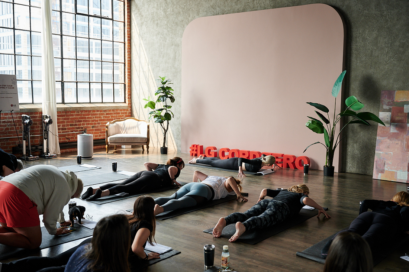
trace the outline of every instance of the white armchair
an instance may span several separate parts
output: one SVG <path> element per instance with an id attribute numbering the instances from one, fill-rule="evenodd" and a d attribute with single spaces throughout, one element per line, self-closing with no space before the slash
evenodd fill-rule
<path id="1" fill-rule="evenodd" d="M 150 138 L 149 123 L 145 121 L 136 119 L 137 118 L 129 117 L 123 119 L 111 121 L 106 124 L 106 151 L 108 154 L 110 145 L 114 145 L 114 149 L 116 150 L 116 145 L 141 145 L 144 152 L 144 144 L 147 148 L 147 152 L 149 152 L 149 144 Z"/>

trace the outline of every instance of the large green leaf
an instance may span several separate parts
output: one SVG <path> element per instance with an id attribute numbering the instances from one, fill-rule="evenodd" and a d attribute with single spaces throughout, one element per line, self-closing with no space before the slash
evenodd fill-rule
<path id="1" fill-rule="evenodd" d="M 159 117 L 156 117 L 155 119 L 155 123 L 163 123 L 163 119 Z"/>
<path id="2" fill-rule="evenodd" d="M 318 122 L 323 123 L 321 121 L 315 118 L 309 116 L 307 117 Z"/>
<path id="3" fill-rule="evenodd" d="M 324 129 L 324 137 L 325 143 L 327 147 L 330 147 L 330 144 L 329 137 L 328 133 L 326 129 Z"/>
<path id="4" fill-rule="evenodd" d="M 169 105 L 164 105 L 163 107 L 169 109 L 173 107 Z"/>
<path id="5" fill-rule="evenodd" d="M 370 120 L 376 122 L 385 126 L 385 125 L 382 120 L 379 119 L 379 117 L 372 113 L 368 112 L 360 112 L 362 113 L 358 113 L 357 115 L 360 119 L 365 120 Z"/>
<path id="6" fill-rule="evenodd" d="M 343 71 L 337 79 L 335 83 L 334 84 L 332 91 L 332 96 L 337 97 L 337 95 L 338 95 L 342 85 L 342 82 L 346 73 L 346 69 L 345 71 Z"/>
<path id="7" fill-rule="evenodd" d="M 156 105 L 154 101 L 150 101 L 146 104 L 145 104 L 144 108 L 147 108 L 148 107 L 152 109 L 156 109 L 155 108 Z"/>
<path id="8" fill-rule="evenodd" d="M 329 121 L 329 120 L 320 113 L 317 111 L 315 111 L 317 114 L 322 120 L 323 121 L 327 124 L 331 123 Z"/>
<path id="9" fill-rule="evenodd" d="M 167 96 L 166 95 L 162 95 L 157 98 L 157 102 L 165 102 L 167 98 Z"/>
<path id="10" fill-rule="evenodd" d="M 365 106 L 354 96 L 349 96 L 345 101 L 346 106 L 351 108 L 351 109 L 356 111 L 361 109 Z"/>
<path id="11" fill-rule="evenodd" d="M 348 110 L 346 110 L 346 111 L 339 114 L 341 116 L 355 116 L 357 115 L 356 112 Z"/>
<path id="12" fill-rule="evenodd" d="M 329 109 L 325 106 L 321 104 L 309 102 L 306 103 L 324 112 L 328 113 L 329 111 Z"/>
<path id="13" fill-rule="evenodd" d="M 371 125 L 365 121 L 358 119 L 356 120 L 352 120 L 354 121 L 349 122 L 349 124 L 358 124 Z"/>
<path id="14" fill-rule="evenodd" d="M 169 98 L 172 103 L 175 101 L 175 100 L 174 96 L 170 96 Z"/>
<path id="15" fill-rule="evenodd" d="M 167 113 L 164 114 L 164 119 L 167 120 L 171 120 L 172 116 L 171 118 L 171 114 Z"/>
<path id="16" fill-rule="evenodd" d="M 324 133 L 324 127 L 322 123 L 315 120 L 309 120 L 306 124 L 307 127 L 314 132 L 320 134 Z"/>
<path id="17" fill-rule="evenodd" d="M 357 116 L 354 116 L 358 119 L 356 120 L 360 120 L 362 124 L 364 124 L 368 126 L 370 126 L 370 123 L 365 120 L 364 120 Z"/>
<path id="18" fill-rule="evenodd" d="M 303 152 L 304 154 L 305 150 L 306 152 L 308 148 L 313 145 L 317 144 L 321 144 L 324 145 L 320 142 L 316 142 L 308 146 L 307 147 Z M 325 145 L 324 146 L 325 148 Z"/>

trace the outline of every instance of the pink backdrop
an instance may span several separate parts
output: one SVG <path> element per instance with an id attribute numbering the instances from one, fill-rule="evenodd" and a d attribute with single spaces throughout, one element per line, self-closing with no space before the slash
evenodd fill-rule
<path id="1" fill-rule="evenodd" d="M 332 86 L 343 69 L 344 39 L 344 28 L 339 14 L 331 7 L 322 3 L 302 6 L 199 18 L 191 22 L 184 32 L 182 50 L 182 152 L 187 153 L 191 144 L 200 144 L 204 146 L 215 146 L 219 149 L 224 147 L 267 152 L 290 154 L 298 157 L 309 144 L 318 141 L 324 142 L 323 135 L 317 135 L 304 126 L 310 116 L 317 118 L 313 108 L 305 102 L 316 102 L 326 105 L 333 113 L 334 99 L 331 94 Z M 312 168 L 321 169 L 325 162 L 325 148 L 317 144 L 303 154 L 312 160 Z M 334 160 L 335 171 L 338 169 L 339 154 L 337 150 Z M 337 100 L 337 112 L 341 106 L 340 94 Z"/>

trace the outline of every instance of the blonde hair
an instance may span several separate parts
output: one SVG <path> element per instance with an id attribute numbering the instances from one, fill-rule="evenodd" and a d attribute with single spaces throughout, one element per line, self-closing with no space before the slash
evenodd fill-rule
<path id="1" fill-rule="evenodd" d="M 274 156 L 270 155 L 262 157 L 262 162 L 266 163 L 264 164 L 272 165 L 274 164 L 276 160 Z"/>
<path id="2" fill-rule="evenodd" d="M 81 179 L 76 180 L 78 181 L 78 183 L 75 195 L 79 194 L 78 197 L 80 196 L 83 190 L 83 183 Z"/>
<path id="3" fill-rule="evenodd" d="M 398 205 L 403 206 L 409 206 L 409 193 L 405 192 L 406 191 L 402 191 L 400 192 L 399 192 L 393 196 L 392 201 L 397 203 Z"/>
<path id="4" fill-rule="evenodd" d="M 232 176 L 227 177 L 225 178 L 227 179 L 231 178 L 234 179 L 238 187 L 240 192 L 242 192 L 242 188 L 241 183 L 242 181 L 239 179 Z"/>
<path id="5" fill-rule="evenodd" d="M 309 188 L 304 184 L 301 184 L 299 185 L 290 186 L 292 187 L 288 188 L 288 191 L 293 192 L 300 193 L 304 193 L 309 194 Z"/>

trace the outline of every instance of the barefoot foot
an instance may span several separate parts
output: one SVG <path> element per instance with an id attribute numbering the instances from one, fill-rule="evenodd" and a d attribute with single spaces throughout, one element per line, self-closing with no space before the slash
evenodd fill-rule
<path id="1" fill-rule="evenodd" d="M 246 230 L 245 226 L 241 222 L 237 222 L 236 225 L 236 231 L 234 235 L 229 239 L 229 242 L 235 242 Z"/>
<path id="2" fill-rule="evenodd" d="M 197 158 L 200 159 L 204 159 L 204 157 L 205 156 L 201 155 Z"/>
<path id="3" fill-rule="evenodd" d="M 221 236 L 222 231 L 226 225 L 226 222 L 224 218 L 220 218 L 218 222 L 214 228 L 212 233 L 214 237 L 218 238 L 219 237 Z"/>
<path id="4" fill-rule="evenodd" d="M 192 159 L 187 163 L 191 164 L 195 164 L 197 159 L 199 158 L 193 157 L 193 159 Z"/>
<path id="5" fill-rule="evenodd" d="M 164 212 L 164 208 L 157 204 L 156 204 L 154 208 L 154 214 L 155 216 L 159 214 Z"/>

